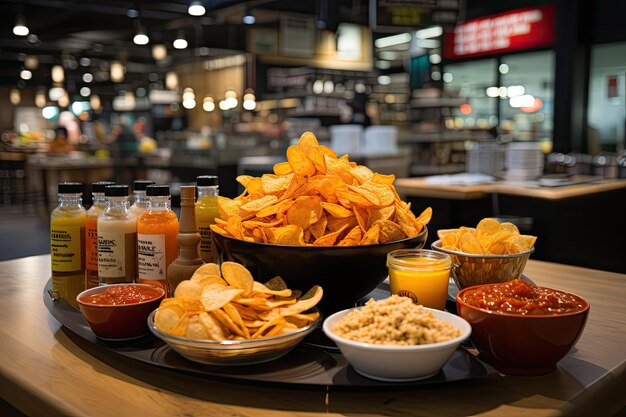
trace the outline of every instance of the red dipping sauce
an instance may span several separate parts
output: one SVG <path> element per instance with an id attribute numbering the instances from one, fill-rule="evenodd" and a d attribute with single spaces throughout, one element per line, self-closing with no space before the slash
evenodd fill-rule
<path id="1" fill-rule="evenodd" d="M 572 294 L 544 287 L 535 286 L 526 281 L 518 279 L 500 284 L 479 286 L 467 290 L 463 295 L 463 301 L 471 306 L 499 313 L 522 315 L 552 315 L 572 313 L 584 310 L 588 304 L 581 298 Z"/>
<path id="2" fill-rule="evenodd" d="M 163 295 L 163 290 L 155 286 L 139 285 L 110 285 L 103 291 L 81 297 L 81 302 L 87 304 L 112 306 L 113 305 L 122 305 L 135 304 L 156 299 Z"/>

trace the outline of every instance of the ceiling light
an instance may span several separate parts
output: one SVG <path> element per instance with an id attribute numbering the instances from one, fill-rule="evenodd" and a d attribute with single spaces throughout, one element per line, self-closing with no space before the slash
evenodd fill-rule
<path id="1" fill-rule="evenodd" d="M 32 73 L 30 70 L 24 69 L 20 71 L 20 78 L 24 79 L 25 80 L 30 80 L 32 77 Z"/>
<path id="2" fill-rule="evenodd" d="M 161 44 L 156 44 L 152 46 L 152 56 L 156 61 L 160 61 L 164 60 L 167 56 L 167 49 L 165 45 Z"/>
<path id="3" fill-rule="evenodd" d="M 52 80 L 56 83 L 62 83 L 64 80 L 64 70 L 62 66 L 58 65 L 54 65 L 52 68 L 51 73 Z"/>
<path id="4" fill-rule="evenodd" d="M 137 32 L 133 39 L 133 42 L 138 45 L 145 45 L 149 43 L 149 38 L 144 27 L 139 22 Z"/>
<path id="5" fill-rule="evenodd" d="M 185 109 L 191 109 L 195 108 L 196 104 L 196 102 L 194 98 L 187 98 L 189 99 L 184 99 L 182 104 Z"/>
<path id="6" fill-rule="evenodd" d="M 494 98 L 499 96 L 499 88 L 494 86 L 493 86 L 486 88 L 486 94 L 489 98 L 490 97 Z"/>
<path id="7" fill-rule="evenodd" d="M 42 116 L 46 119 L 48 120 L 52 120 L 58 117 L 59 113 L 59 108 L 56 106 L 47 106 L 42 109 Z"/>
<path id="8" fill-rule="evenodd" d="M 83 82 L 87 83 L 91 83 L 93 80 L 93 75 L 90 73 L 84 73 L 82 77 Z"/>
<path id="9" fill-rule="evenodd" d="M 441 63 L 441 57 L 439 54 L 433 53 L 434 54 L 430 54 L 429 59 L 431 64 L 437 64 Z"/>
<path id="10" fill-rule="evenodd" d="M 128 10 L 127 8 L 127 13 L 126 13 L 129 18 L 136 18 L 139 16 L 139 12 L 137 9 L 133 8 L 129 8 Z"/>
<path id="11" fill-rule="evenodd" d="M 125 69 L 121 62 L 117 61 L 115 61 L 111 63 L 110 70 L 110 76 L 112 81 L 115 82 L 120 82 L 124 80 Z"/>
<path id="12" fill-rule="evenodd" d="M 190 87 L 184 88 L 182 96 L 183 100 L 195 99 L 195 95 L 194 90 Z"/>
<path id="13" fill-rule="evenodd" d="M 535 97 L 531 95 L 527 94 L 528 95 L 523 95 L 510 98 L 509 103 L 511 107 L 516 108 L 525 107 L 529 107 L 533 105 L 535 101 Z"/>
<path id="14" fill-rule="evenodd" d="M 62 95 L 63 96 L 65 94 L 65 90 L 61 87 L 54 87 L 49 90 L 48 94 L 51 101 L 58 101 Z"/>
<path id="15" fill-rule="evenodd" d="M 425 39 L 438 37 L 442 35 L 443 31 L 442 27 L 440 26 L 434 26 L 429 28 L 420 30 L 415 33 L 417 39 Z"/>
<path id="16" fill-rule="evenodd" d="M 39 62 L 39 61 L 37 57 L 38 56 L 30 55 L 25 58 L 24 63 L 25 68 L 30 70 L 34 70 L 38 68 Z"/>
<path id="17" fill-rule="evenodd" d="M 244 24 L 251 25 L 255 23 L 256 22 L 256 18 L 255 17 L 252 13 L 250 9 L 246 9 L 243 16 L 242 20 Z"/>
<path id="18" fill-rule="evenodd" d="M 10 91 L 10 102 L 14 105 L 18 105 L 21 101 L 21 94 L 19 90 L 15 88 Z"/>
<path id="19" fill-rule="evenodd" d="M 19 36 L 27 36 L 29 33 L 29 29 L 26 25 L 24 17 L 20 15 L 18 15 L 16 19 L 16 22 L 14 27 L 13 30 L 14 35 Z"/>
<path id="20" fill-rule="evenodd" d="M 41 108 L 45 107 L 46 103 L 46 101 L 45 90 L 38 90 L 35 97 L 35 102 L 36 106 Z"/>
<path id="21" fill-rule="evenodd" d="M 58 103 L 60 107 L 68 107 L 69 105 L 69 97 L 66 91 L 64 94 L 58 99 Z"/>
<path id="22" fill-rule="evenodd" d="M 452 73 L 447 72 L 443 74 L 443 81 L 449 83 L 453 81 L 453 77 Z"/>
<path id="23" fill-rule="evenodd" d="M 200 1 L 192 1 L 189 6 L 188 9 L 188 14 L 194 16 L 201 16 L 205 14 L 206 10 L 204 6 L 202 5 Z"/>
<path id="24" fill-rule="evenodd" d="M 174 90 L 177 89 L 178 85 L 178 77 L 176 73 L 174 72 L 167 72 L 165 76 L 165 84 L 166 88 L 170 90 Z"/>
<path id="25" fill-rule="evenodd" d="M 523 86 L 519 85 L 512 85 L 507 88 L 507 94 L 509 98 L 512 98 L 517 96 L 521 96 L 525 94 L 525 89 Z"/>
<path id="26" fill-rule="evenodd" d="M 410 42 L 411 38 L 411 33 L 403 33 L 401 34 L 395 35 L 378 39 L 375 42 L 375 46 L 378 48 L 384 48 Z"/>
<path id="27" fill-rule="evenodd" d="M 506 64 L 503 64 L 499 65 L 499 72 L 502 74 L 507 74 L 509 71 L 509 66 Z"/>
<path id="28" fill-rule="evenodd" d="M 88 97 L 91 93 L 91 89 L 88 87 L 82 87 L 80 90 L 80 95 L 84 97 Z"/>
<path id="29" fill-rule="evenodd" d="M 225 100 L 223 100 L 219 102 L 219 108 L 224 111 L 229 110 L 229 107 Z"/>
<path id="30" fill-rule="evenodd" d="M 391 84 L 391 79 L 389 76 L 385 75 L 382 75 L 377 78 L 377 80 L 378 84 L 383 85 L 387 85 Z"/>
<path id="31" fill-rule="evenodd" d="M 87 66 L 91 65 L 91 59 L 87 57 L 81 57 L 79 61 L 80 65 L 84 67 L 89 67 Z"/>
<path id="32" fill-rule="evenodd" d="M 92 109 L 96 111 L 98 111 L 99 110 L 101 106 L 101 102 L 99 96 L 97 95 L 92 95 L 90 98 L 90 104 Z"/>
<path id="33" fill-rule="evenodd" d="M 184 36 L 184 32 L 180 31 L 182 32 L 179 32 L 177 37 L 174 41 L 173 44 L 174 48 L 179 49 L 183 49 L 187 48 L 188 44 L 188 43 Z"/>
<path id="34" fill-rule="evenodd" d="M 207 112 L 211 112 L 214 111 L 215 107 L 214 99 L 212 97 L 208 96 L 203 99 L 203 110 Z"/>

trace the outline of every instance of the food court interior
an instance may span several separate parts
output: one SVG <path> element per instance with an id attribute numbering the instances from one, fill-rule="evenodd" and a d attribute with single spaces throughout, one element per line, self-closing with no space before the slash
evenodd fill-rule
<path id="1" fill-rule="evenodd" d="M 213 0 L 209 1 L 41 0 L 0 0 L 0 260 L 49 252 L 48 218 L 56 203 L 57 182 L 110 180 L 127 185 L 137 178 L 172 185 L 174 207 L 179 185 L 193 183 L 199 174 L 219 175 L 220 194 L 234 198 L 240 191 L 236 176 L 269 173 L 275 163 L 285 160 L 285 151 L 304 131 L 312 131 L 321 142 L 380 173 L 396 175 L 398 191 L 411 202 L 416 213 L 433 206 L 433 229 L 475 225 L 483 217 L 505 218 L 539 238 L 533 258 L 626 273 L 626 151 L 626 36 L 621 18 L 626 12 L 626 4 L 609 0 L 508 0 L 445 0 L 394 2 L 378 0 Z"/>

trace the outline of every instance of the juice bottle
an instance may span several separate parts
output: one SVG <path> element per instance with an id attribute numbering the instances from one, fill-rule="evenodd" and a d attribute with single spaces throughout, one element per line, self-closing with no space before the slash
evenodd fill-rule
<path id="1" fill-rule="evenodd" d="M 149 199 L 148 208 L 137 220 L 138 282 L 162 286 L 169 294 L 169 286 L 167 280 L 167 268 L 179 254 L 179 247 L 176 239 L 179 229 L 178 219 L 175 213 L 171 210 L 170 191 L 169 185 L 149 185 L 146 191 Z"/>
<path id="2" fill-rule="evenodd" d="M 130 208 L 131 212 L 134 216 L 138 218 L 147 209 L 148 205 L 148 199 L 146 195 L 146 186 L 155 184 L 155 182 L 150 180 L 134 180 L 133 183 L 133 190 L 134 200 Z"/>
<path id="3" fill-rule="evenodd" d="M 179 232 L 177 236 L 177 242 L 180 249 L 178 257 L 169 265 L 167 272 L 167 278 L 171 293 L 173 294 L 178 284 L 184 280 L 190 279 L 196 270 L 204 263 L 200 257 L 198 249 L 199 247 L 200 237 L 196 223 L 195 212 L 195 186 L 181 186 L 181 207 L 179 227 Z"/>
<path id="4" fill-rule="evenodd" d="M 78 307 L 76 296 L 85 289 L 85 259 L 84 240 L 86 211 L 82 204 L 83 183 L 64 182 L 58 184 L 58 199 L 59 205 L 51 212 L 50 229 L 50 240 L 52 289 L 58 297 L 64 299 L 73 306 Z"/>
<path id="5" fill-rule="evenodd" d="M 219 216 L 217 204 L 218 188 L 218 177 L 206 175 L 197 177 L 197 183 L 198 197 L 195 209 L 196 221 L 201 238 L 200 243 L 200 255 L 203 261 L 208 263 L 210 262 L 217 263 L 217 254 L 210 227 L 214 222 L 215 217 Z"/>
<path id="6" fill-rule="evenodd" d="M 86 289 L 95 287 L 99 285 L 98 274 L 98 247 L 97 224 L 97 218 L 105 210 L 105 197 L 104 193 L 106 185 L 114 185 L 114 183 L 109 181 L 100 181 L 92 184 L 92 194 L 93 204 L 87 211 L 87 215 L 85 223 L 85 248 L 86 264 L 85 285 Z"/>
<path id="7" fill-rule="evenodd" d="M 136 276 L 136 230 L 137 220 L 130 212 L 130 204 L 128 200 L 128 185 L 107 185 L 105 189 L 105 208 L 97 220 L 98 248 L 98 276 L 100 284 L 111 284 L 127 282 L 133 282 Z"/>

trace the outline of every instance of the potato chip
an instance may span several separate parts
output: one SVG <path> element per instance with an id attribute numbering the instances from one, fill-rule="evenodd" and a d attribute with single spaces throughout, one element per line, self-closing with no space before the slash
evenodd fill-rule
<path id="1" fill-rule="evenodd" d="M 209 313 L 203 312 L 198 315 L 199 320 L 203 325 L 208 334 L 208 339 L 211 340 L 220 341 L 225 339 L 226 335 L 219 323 L 215 317 Z"/>
<path id="2" fill-rule="evenodd" d="M 220 270 L 219 266 L 215 263 L 206 263 L 202 265 L 197 269 L 196 270 L 192 276 L 193 281 L 193 277 L 197 276 L 208 275 L 216 275 L 220 276 Z"/>
<path id="3" fill-rule="evenodd" d="M 221 276 L 217 275 L 198 275 L 194 274 L 190 280 L 197 283 L 202 287 L 217 285 L 228 286 L 228 284 Z"/>
<path id="4" fill-rule="evenodd" d="M 380 228 L 379 239 L 380 243 L 384 243 L 394 241 L 405 239 L 407 236 L 401 226 L 389 220 L 380 220 L 375 223 L 379 224 Z"/>
<path id="5" fill-rule="evenodd" d="M 218 208 L 221 216 L 211 226 L 211 230 L 218 234 L 242 240 L 282 245 L 308 245 L 334 240 L 329 236 L 348 226 L 335 240 L 333 245 L 351 245 L 387 241 L 397 237 L 402 238 L 416 236 L 430 220 L 433 212 L 429 207 L 417 217 L 411 212 L 411 206 L 401 200 L 393 185 L 396 176 L 376 173 L 369 168 L 351 161 L 348 155 L 338 156 L 333 150 L 319 144 L 313 133 L 305 132 L 297 143 L 286 150 L 287 161 L 275 164 L 273 171 L 257 178 L 241 174 L 237 179 L 246 189 L 241 195 L 233 199 L 218 197 Z M 368 234 L 378 221 L 389 221 L 396 225 L 378 226 Z M 357 235 L 356 225 L 360 228 L 361 237 Z M 345 239 L 353 229 L 355 234 Z M 399 234 L 397 228 L 403 229 Z"/>
<path id="6" fill-rule="evenodd" d="M 461 251 L 474 254 L 484 254 L 485 252 L 478 240 L 474 234 L 467 233 L 462 235 L 459 239 L 458 245 Z"/>
<path id="7" fill-rule="evenodd" d="M 273 291 L 281 291 L 287 289 L 288 289 L 287 285 L 283 279 L 279 276 L 277 276 L 264 283 L 265 287 Z"/>
<path id="8" fill-rule="evenodd" d="M 275 290 L 271 289 L 267 286 L 256 281 L 253 281 L 253 291 L 256 292 L 283 297 L 288 297 L 292 295 L 292 290 L 287 288 L 285 283 L 285 288 L 281 290 Z M 273 279 L 281 279 L 280 277 L 276 277 Z"/>
<path id="9" fill-rule="evenodd" d="M 338 218 L 344 218 L 353 216 L 354 214 L 352 210 L 349 210 L 338 204 L 321 202 L 322 207 L 331 215 Z"/>
<path id="10" fill-rule="evenodd" d="M 333 246 L 338 237 L 340 236 L 342 232 L 348 228 L 348 224 L 345 224 L 345 225 L 335 232 L 329 233 L 315 240 L 313 243 L 314 246 Z"/>
<path id="11" fill-rule="evenodd" d="M 231 286 L 242 290 L 242 296 L 245 297 L 249 295 L 253 288 L 253 284 L 254 280 L 250 272 L 241 264 L 227 261 L 227 262 L 222 263 L 221 268 L 222 276 Z"/>
<path id="12" fill-rule="evenodd" d="M 240 327 L 221 309 L 216 309 L 211 312 L 220 324 L 231 332 L 245 339 L 245 331 Z"/>
<path id="13" fill-rule="evenodd" d="M 274 244 L 283 245 L 304 245 L 303 230 L 299 226 L 295 225 L 287 225 L 287 226 L 272 228 L 267 229 L 266 234 L 270 243 Z"/>
<path id="14" fill-rule="evenodd" d="M 207 312 L 216 310 L 220 308 L 224 305 L 232 301 L 236 297 L 242 294 L 243 290 L 239 288 L 235 288 L 225 287 L 219 291 L 215 286 L 205 287 L 201 296 L 201 301 L 204 308 Z"/>
<path id="15" fill-rule="evenodd" d="M 370 245 L 377 244 L 379 243 L 380 235 L 380 225 L 376 223 L 365 233 L 361 242 L 361 245 Z"/>
<path id="16" fill-rule="evenodd" d="M 315 175 L 316 169 L 312 161 L 308 157 L 304 151 L 296 146 L 289 146 L 286 153 L 288 161 L 292 169 L 293 173 L 300 176 L 307 177 Z"/>
<path id="17" fill-rule="evenodd" d="M 180 322 L 183 317 L 185 313 L 184 309 L 180 306 L 168 305 L 170 306 L 162 306 L 156 311 L 155 316 L 155 325 L 157 329 L 163 332 L 168 333 Z"/>
<path id="18" fill-rule="evenodd" d="M 174 292 L 174 297 L 181 298 L 199 299 L 201 297 L 203 288 L 202 286 L 195 282 L 190 280 L 184 280 L 177 285 Z"/>
<path id="19" fill-rule="evenodd" d="M 319 302 L 323 296 L 323 289 L 318 284 L 312 288 L 300 298 L 298 300 L 295 304 L 280 309 L 280 314 L 284 316 L 289 315 L 297 314 L 309 310 L 319 303 Z"/>
<path id="20" fill-rule="evenodd" d="M 356 226 L 351 229 L 348 233 L 338 244 L 338 246 L 356 246 L 360 244 L 362 237 L 362 230 L 360 226 Z"/>
<path id="21" fill-rule="evenodd" d="M 206 328 L 203 323 L 200 319 L 198 315 L 195 315 L 188 318 L 186 329 L 184 336 L 189 338 L 196 339 L 209 339 L 210 336 Z"/>

